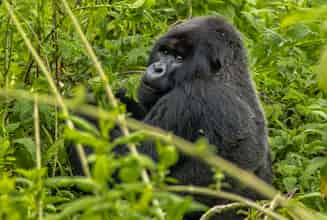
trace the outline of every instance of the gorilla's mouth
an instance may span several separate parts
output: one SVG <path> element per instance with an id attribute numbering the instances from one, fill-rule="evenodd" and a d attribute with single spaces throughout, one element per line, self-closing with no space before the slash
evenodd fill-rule
<path id="1" fill-rule="evenodd" d="M 143 88 L 147 90 L 152 93 L 158 93 L 160 92 L 159 89 L 155 88 L 148 83 L 144 80 L 142 80 L 141 82 L 142 86 L 141 84 L 142 88 Z"/>

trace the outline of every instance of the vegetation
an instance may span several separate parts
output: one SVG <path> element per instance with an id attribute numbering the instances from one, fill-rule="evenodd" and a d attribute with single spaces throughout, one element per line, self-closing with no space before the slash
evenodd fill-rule
<path id="1" fill-rule="evenodd" d="M 0 219 L 8 220 L 25 219 L 143 219 L 180 219 L 188 209 L 201 210 L 209 208 L 192 201 L 190 197 L 180 197 L 172 192 L 192 192 L 227 198 L 237 202 L 215 208 L 222 211 L 231 207 L 252 207 L 247 211 L 248 219 L 267 219 L 267 215 L 276 219 L 327 219 L 327 203 L 324 198 L 327 194 L 327 52 L 323 49 L 327 40 L 327 7 L 324 0 L 209 0 L 203 1 L 181 0 L 68 0 L 9 0 L 0 2 L 0 154 Z M 189 17 L 208 14 L 224 16 L 242 32 L 248 50 L 250 67 L 269 125 L 269 133 L 274 165 L 274 188 L 269 187 L 220 158 L 211 157 L 205 141 L 200 140 L 194 145 L 157 129 L 151 128 L 125 117 L 124 106 L 117 104 L 111 92 L 123 87 L 128 89 L 129 95 L 134 97 L 140 74 L 144 69 L 151 44 L 174 23 Z M 176 149 L 199 156 L 217 170 L 217 183 L 207 189 L 183 186 L 169 187 L 165 183 L 175 181 L 166 177 L 169 169 L 176 161 L 178 154 Z M 71 141 L 94 147 L 96 154 L 87 159 L 93 164 L 89 175 L 86 166 L 86 177 L 73 177 L 65 150 Z M 241 177 L 242 184 L 257 186 L 257 190 L 272 199 L 256 203 L 218 190 L 224 181 L 223 171 Z M 154 138 L 158 144 L 160 160 L 157 165 L 146 156 L 137 154 L 135 145 L 146 138 Z M 124 128 L 133 128 L 134 132 L 112 141 L 107 132 L 114 126 L 116 121 Z M 69 115 L 68 109 L 98 117 L 101 125 L 96 128 L 79 118 Z M 129 143 L 132 154 L 117 159 L 110 151 L 121 143 Z M 90 92 L 99 104 L 98 108 L 86 105 Z M 123 180 L 119 183 L 114 181 L 117 175 Z M 73 126 L 83 128 L 77 131 Z M 211 210 L 203 218 L 210 216 Z M 77 30 L 81 26 L 82 34 Z M 97 57 L 92 55 L 93 49 Z"/>

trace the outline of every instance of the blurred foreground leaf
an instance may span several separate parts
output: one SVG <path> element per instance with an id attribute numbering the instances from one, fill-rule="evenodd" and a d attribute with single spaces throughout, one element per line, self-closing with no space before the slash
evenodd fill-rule
<path id="1" fill-rule="evenodd" d="M 324 90 L 327 91 L 327 49 L 325 49 L 321 57 L 320 62 L 318 68 L 318 79 L 319 87 Z"/>
<path id="2" fill-rule="evenodd" d="M 322 197 L 326 197 L 327 195 L 327 163 L 321 168 L 320 175 L 321 175 L 320 180 L 320 190 Z"/>

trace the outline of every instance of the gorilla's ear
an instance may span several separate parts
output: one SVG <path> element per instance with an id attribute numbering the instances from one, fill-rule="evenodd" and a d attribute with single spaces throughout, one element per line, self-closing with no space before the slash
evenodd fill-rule
<path id="1" fill-rule="evenodd" d="M 211 63 L 212 67 L 215 72 L 213 73 L 217 73 L 225 64 L 226 56 L 229 56 L 229 51 L 231 51 L 230 47 L 229 49 L 229 44 L 227 40 L 226 39 L 226 34 L 224 33 L 220 30 L 215 30 L 214 38 L 211 39 L 211 45 L 213 45 L 213 47 L 211 49 Z"/>
<path id="2" fill-rule="evenodd" d="M 218 57 L 216 58 L 215 58 L 211 64 L 214 74 L 215 73 L 219 72 L 220 68 L 221 69 L 223 62 L 223 61 L 222 57 Z"/>
<path id="3" fill-rule="evenodd" d="M 209 75 L 218 73 L 220 70 L 225 64 L 225 58 L 227 50 L 225 48 L 223 40 L 218 38 L 216 35 L 212 35 L 212 38 L 208 39 L 205 41 L 199 42 L 194 50 L 195 51 L 194 56 L 194 62 L 192 62 L 192 68 L 190 67 L 193 71 L 198 73 L 205 74 L 209 74 Z"/>
<path id="4" fill-rule="evenodd" d="M 225 62 L 226 51 L 224 39 L 225 38 L 223 34 L 224 33 L 220 33 L 217 31 L 215 31 L 208 43 L 206 55 L 208 59 L 210 62 L 210 66 L 212 73 L 216 73 L 224 66 Z"/>
<path id="5" fill-rule="evenodd" d="M 219 72 L 219 71 L 225 63 L 224 62 L 226 54 L 226 50 L 225 49 L 221 43 L 222 42 L 220 42 L 216 44 L 216 47 L 212 48 L 212 50 L 210 56 L 211 56 L 210 61 L 211 68 L 213 73 L 215 73 Z"/>

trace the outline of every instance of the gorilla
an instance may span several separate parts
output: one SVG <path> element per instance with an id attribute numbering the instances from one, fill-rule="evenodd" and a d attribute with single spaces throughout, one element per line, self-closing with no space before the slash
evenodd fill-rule
<path id="1" fill-rule="evenodd" d="M 223 17 L 209 16 L 197 17 L 175 26 L 156 42 L 150 54 L 148 66 L 141 80 L 138 90 L 138 104 L 133 102 L 120 95 L 121 101 L 127 103 L 127 110 L 138 119 L 142 118 L 145 123 L 162 128 L 190 141 L 195 141 L 201 137 L 205 137 L 216 149 L 218 155 L 255 174 L 270 184 L 272 176 L 270 153 L 267 140 L 267 130 L 264 115 L 259 103 L 247 66 L 246 52 L 238 32 Z M 208 186 L 214 182 L 212 169 L 200 160 L 181 154 L 177 163 L 170 170 L 170 176 L 178 180 L 178 184 L 202 186 Z M 227 176 L 226 180 L 230 186 L 225 190 L 255 199 L 261 198 L 255 192 L 243 187 L 234 179 Z M 140 146 L 139 151 L 157 160 L 156 148 L 154 144 L 146 142 Z M 210 197 L 193 195 L 194 199 L 209 206 L 213 206 L 227 201 Z M 211 219 L 243 219 L 235 213 L 226 213 L 215 216 Z M 184 218 L 189 220 L 198 219 L 202 213 L 191 213 Z M 80 167 L 76 162 L 76 155 L 72 155 L 75 160 L 76 167 Z"/>

